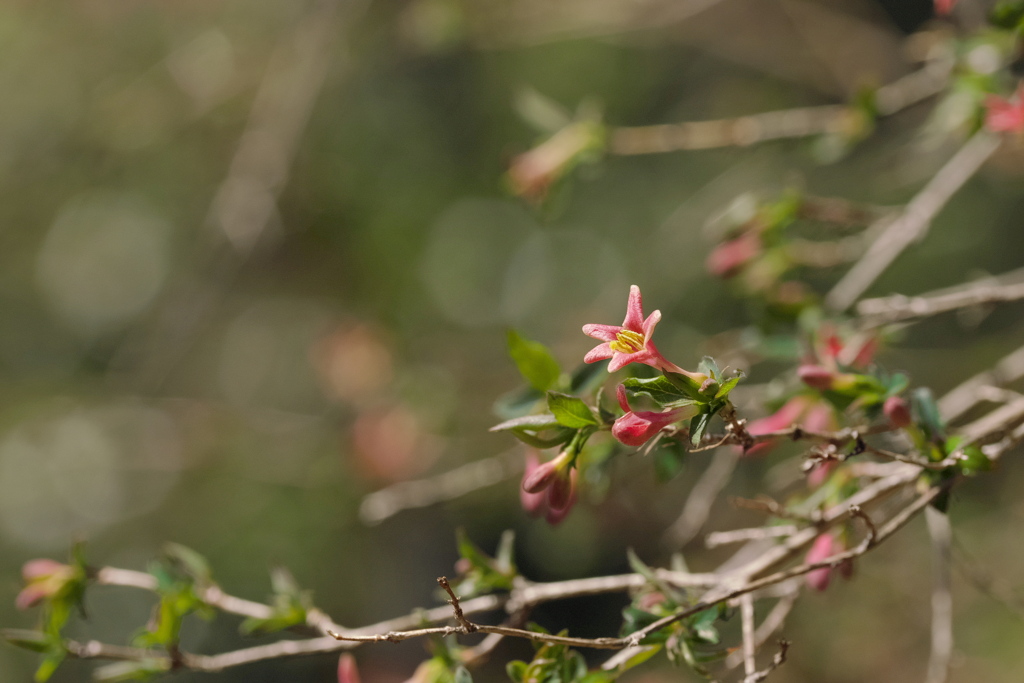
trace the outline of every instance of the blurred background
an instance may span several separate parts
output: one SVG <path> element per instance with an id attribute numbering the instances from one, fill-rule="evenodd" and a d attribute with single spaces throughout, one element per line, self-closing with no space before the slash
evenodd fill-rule
<path id="1" fill-rule="evenodd" d="M 658 488 L 646 463 L 626 460 L 604 500 L 585 502 L 557 529 L 527 518 L 518 507 L 517 474 L 446 504 L 398 513 L 372 526 L 358 516 L 361 498 L 378 489 L 496 455 L 519 460 L 511 436 L 487 433 L 493 401 L 521 381 L 504 351 L 508 326 L 551 346 L 567 368 L 592 346 L 579 327 L 588 322 L 618 323 L 631 283 L 665 314 L 657 344 L 674 361 L 691 367 L 708 349 L 708 337 L 746 323 L 744 308 L 702 268 L 710 243 L 701 226 L 742 191 L 774 192 L 788 185 L 883 205 L 906 202 L 958 144 L 956 138 L 922 134 L 931 105 L 918 106 L 883 122 L 873 136 L 841 159 L 814 141 L 605 160 L 584 170 L 540 211 L 509 195 L 502 177 L 511 158 L 538 141 L 516 106 L 531 89 L 572 111 L 585 99 L 599 104 L 609 124 L 634 125 L 742 115 L 772 109 L 848 101 L 864 83 L 882 84 L 911 71 L 905 36 L 933 22 L 931 0 L 490 0 L 106 2 L 102 0 L 9 0 L 0 11 L 0 625 L 31 628 L 37 615 L 13 610 L 22 562 L 38 556 L 64 558 L 71 541 L 86 540 L 90 563 L 140 569 L 170 540 L 204 553 L 225 591 L 259 601 L 270 595 L 269 569 L 285 565 L 339 623 L 353 627 L 436 604 L 434 576 L 452 573 L 457 526 L 490 552 L 504 528 L 516 529 L 518 562 L 528 578 L 549 580 L 625 571 L 627 546 L 655 565 L 669 556 L 662 539 L 709 455 L 695 455 L 680 477 Z M 919 680 L 924 676 L 929 640 L 929 550 L 922 522 L 858 564 L 858 579 L 801 599 L 785 631 L 794 647 L 773 681 Z M 1020 147 L 1009 146 L 941 214 L 927 240 L 909 250 L 869 292 L 913 294 L 1022 266 L 1024 190 Z M 1010 305 L 977 320 L 946 316 L 915 326 L 881 360 L 942 392 L 1024 342 L 1024 308 Z M 1008 457 L 1001 472 L 960 488 L 951 512 L 956 538 L 1005 592 L 1018 588 L 1024 565 L 1022 467 Z M 956 576 L 955 681 L 1020 681 L 1024 673 L 1020 614 Z M 145 624 L 154 598 L 132 589 L 98 588 L 89 594 L 90 618 L 70 633 L 121 644 Z M 535 615 L 549 627 L 588 637 L 615 633 L 624 597 L 550 605 Z M 335 656 L 268 662 L 211 675 L 177 674 L 180 681 L 333 681 Z M 359 648 L 363 681 L 404 681 L 424 655 L 424 642 Z M 244 646 L 234 618 L 220 616 L 212 622 L 188 619 L 184 648 L 209 653 Z M 30 680 L 36 656 L 0 646 L 0 682 Z M 753 496 L 772 466 L 771 460 L 742 463 L 733 489 Z M 477 680 L 502 680 L 505 660 L 530 655 L 523 643 L 505 643 Z M 692 672 L 663 666 L 634 671 L 626 681 L 697 680 Z M 757 515 L 720 506 L 711 528 L 757 525 Z M 87 681 L 93 664 L 69 660 L 52 680 Z M 692 569 L 711 567 L 724 555 L 701 550 L 699 540 L 686 548 Z"/>

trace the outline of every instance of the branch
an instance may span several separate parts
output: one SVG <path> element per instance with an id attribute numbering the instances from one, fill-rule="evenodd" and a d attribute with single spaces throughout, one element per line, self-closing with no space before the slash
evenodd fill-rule
<path id="1" fill-rule="evenodd" d="M 862 113 L 849 105 L 824 105 L 767 112 L 733 118 L 633 127 L 615 127 L 610 132 L 609 152 L 618 155 L 635 155 L 750 145 L 773 140 L 800 138 L 824 134 L 853 134 L 864 124 Z M 879 88 L 875 95 L 876 108 L 880 116 L 889 116 L 939 93 L 945 85 L 951 66 L 946 60 L 936 60 L 926 67 Z"/>
<path id="2" fill-rule="evenodd" d="M 950 391 L 937 402 L 940 412 L 947 421 L 953 421 L 965 414 L 981 401 L 987 399 L 985 392 L 987 387 L 1003 387 L 1024 377 L 1024 347 L 1023 345 L 1001 359 L 995 366 L 976 375 L 965 381 Z"/>
<path id="3" fill-rule="evenodd" d="M 1024 271 L 1017 270 L 1005 275 L 917 296 L 895 295 L 859 301 L 856 312 L 864 319 L 864 325 L 870 327 L 916 318 L 926 317 L 963 308 L 1024 299 Z"/>
<path id="4" fill-rule="evenodd" d="M 863 256 L 845 275 L 826 297 L 825 306 L 834 311 L 845 311 L 886 270 L 909 245 L 925 236 L 932 220 L 951 198 L 978 170 L 1000 144 L 1000 139 L 982 132 L 976 134 L 954 155 L 907 205 L 901 214 L 895 219 L 884 218 L 885 229 Z"/>
<path id="5" fill-rule="evenodd" d="M 925 515 L 933 549 L 933 567 L 934 585 L 932 595 L 931 649 L 928 665 L 926 683 L 946 683 L 953 649 L 953 615 L 951 585 L 951 549 L 952 535 L 949 519 L 945 514 L 929 507 Z"/>

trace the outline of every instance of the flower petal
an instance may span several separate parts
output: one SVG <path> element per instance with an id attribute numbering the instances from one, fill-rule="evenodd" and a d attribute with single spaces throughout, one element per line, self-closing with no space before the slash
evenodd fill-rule
<path id="1" fill-rule="evenodd" d="M 584 360 L 585 363 L 591 363 L 610 358 L 612 358 L 615 353 L 611 348 L 609 343 L 606 342 L 593 348 L 585 355 Z"/>
<path id="2" fill-rule="evenodd" d="M 642 299 L 640 290 L 638 286 L 632 284 L 630 291 L 627 307 L 627 312 L 622 327 L 635 332 L 641 332 L 643 328 L 644 317 L 642 307 Z"/>
<path id="3" fill-rule="evenodd" d="M 588 336 L 605 341 L 610 342 L 615 340 L 619 332 L 623 330 L 623 327 L 619 326 L 596 324 L 588 324 L 583 326 L 583 332 Z"/>

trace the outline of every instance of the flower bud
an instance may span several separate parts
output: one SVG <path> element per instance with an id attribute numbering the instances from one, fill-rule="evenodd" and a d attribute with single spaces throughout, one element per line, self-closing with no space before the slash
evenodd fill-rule
<path id="1" fill-rule="evenodd" d="M 564 462 L 564 453 L 552 460 L 538 465 L 531 471 L 528 467 L 522 483 L 522 490 L 527 493 L 534 494 L 540 493 L 549 487 L 559 473 L 559 469 Z"/>
<path id="2" fill-rule="evenodd" d="M 806 563 L 813 564 L 827 559 L 837 552 L 838 545 L 831 533 L 826 532 L 816 538 L 805 558 Z M 824 591 L 830 583 L 831 567 L 823 567 L 809 571 L 806 575 L 807 584 L 813 589 L 819 591 Z"/>
<path id="3" fill-rule="evenodd" d="M 556 503 L 562 502 L 556 499 L 555 491 L 558 487 L 554 485 L 549 489 L 547 502 L 548 506 L 548 510 L 545 517 L 546 521 L 553 526 L 558 524 L 566 518 L 577 501 L 577 470 L 574 469 L 569 472 L 568 479 L 568 498 L 562 507 L 556 507 Z M 559 491 L 558 496 L 564 495 Z"/>
<path id="4" fill-rule="evenodd" d="M 835 380 L 835 373 L 823 366 L 806 364 L 799 367 L 797 372 L 800 379 L 808 386 L 820 390 L 827 390 L 831 389 Z"/>
<path id="5" fill-rule="evenodd" d="M 530 516 L 536 516 L 542 513 L 545 505 L 545 493 L 542 491 L 535 493 L 528 492 L 521 486 L 519 491 L 521 506 Z M 525 486 L 527 480 L 537 469 L 541 465 L 537 453 L 531 450 L 527 453 L 523 484 Z"/>
<path id="6" fill-rule="evenodd" d="M 576 481 L 575 468 L 569 472 L 560 472 L 558 476 L 553 480 L 548 490 L 548 496 L 547 500 L 549 509 L 559 511 L 570 507 L 574 498 L 575 481 Z"/>
<path id="7" fill-rule="evenodd" d="M 909 426 L 912 422 L 912 418 L 909 406 L 901 397 L 895 396 L 891 396 L 885 400 L 883 407 L 883 412 L 895 428 L 903 428 Z"/>
<path id="8" fill-rule="evenodd" d="M 711 251 L 706 260 L 705 265 L 708 272 L 715 276 L 725 278 L 733 276 L 748 263 L 762 252 L 761 240 L 758 235 L 752 232 L 747 232 L 733 239 L 719 244 Z"/>
<path id="9" fill-rule="evenodd" d="M 74 576 L 76 570 L 69 565 L 45 558 L 27 561 L 22 569 L 22 577 L 26 585 L 17 596 L 15 600 L 15 606 L 19 609 L 26 609 L 58 594 Z"/>
<path id="10" fill-rule="evenodd" d="M 354 656 L 350 653 L 343 653 L 339 659 L 337 671 L 337 677 L 338 683 L 361 683 L 359 674 Z"/>

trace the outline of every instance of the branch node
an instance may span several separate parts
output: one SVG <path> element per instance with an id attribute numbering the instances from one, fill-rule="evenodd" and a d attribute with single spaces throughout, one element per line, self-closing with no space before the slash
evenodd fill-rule
<path id="1" fill-rule="evenodd" d="M 460 624 L 463 633 L 472 633 L 478 631 L 479 627 L 466 618 L 460 605 L 458 597 L 455 595 L 446 577 L 442 576 L 437 578 L 437 582 L 446 592 L 449 596 L 448 603 L 452 606 L 455 619 Z"/>

